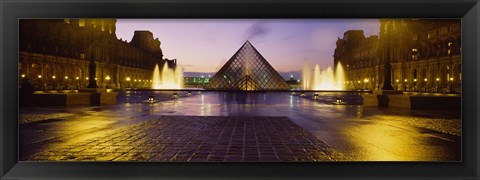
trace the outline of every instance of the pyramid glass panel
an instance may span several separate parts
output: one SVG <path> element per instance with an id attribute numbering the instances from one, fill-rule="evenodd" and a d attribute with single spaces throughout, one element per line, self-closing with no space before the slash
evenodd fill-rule
<path id="1" fill-rule="evenodd" d="M 225 90 L 259 91 L 278 90 L 290 90 L 291 88 L 281 76 L 252 45 L 248 40 L 242 46 L 211 79 L 204 87 L 204 89 Z"/>

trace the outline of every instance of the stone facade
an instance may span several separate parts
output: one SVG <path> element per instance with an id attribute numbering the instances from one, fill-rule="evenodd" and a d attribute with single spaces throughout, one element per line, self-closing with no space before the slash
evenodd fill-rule
<path id="1" fill-rule="evenodd" d="M 340 62 L 346 71 L 346 85 L 347 89 L 361 89 L 378 90 L 384 87 L 385 68 L 391 68 L 390 80 L 393 89 L 406 91 L 452 93 L 461 93 L 461 21 L 453 19 L 444 20 L 434 19 L 382 19 L 380 22 L 380 36 L 375 36 L 365 37 L 362 30 L 350 30 L 344 33 L 344 37 L 336 42 L 337 46 L 334 55 L 334 62 L 335 68 Z M 390 62 L 391 67 L 388 67 L 386 62 Z"/>
<path id="2" fill-rule="evenodd" d="M 20 32 L 19 73 L 20 79 L 28 78 L 37 90 L 66 89 L 74 89 L 83 88 L 88 85 L 89 67 L 89 62 L 92 58 L 96 64 L 96 79 L 99 87 L 116 88 L 134 87 L 147 88 L 151 86 L 152 74 L 156 63 L 162 68 L 165 62 L 172 68 L 176 68 L 176 61 L 164 59 L 159 40 L 153 38 L 153 34 L 148 31 L 136 31 L 131 42 L 116 38 L 116 19 L 21 19 L 19 28 Z"/>

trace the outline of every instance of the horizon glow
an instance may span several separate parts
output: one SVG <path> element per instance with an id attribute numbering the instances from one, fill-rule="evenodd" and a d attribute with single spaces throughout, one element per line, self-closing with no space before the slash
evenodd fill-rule
<path id="1" fill-rule="evenodd" d="M 161 42 L 160 46 L 166 59 L 177 59 L 184 72 L 193 72 L 216 73 L 248 39 L 257 50 L 258 50 L 277 71 L 281 72 L 300 71 L 305 61 L 313 65 L 318 64 L 323 70 L 329 66 L 333 67 L 333 55 L 336 45 L 337 38 L 343 38 L 344 31 L 351 30 L 363 30 L 366 37 L 379 34 L 380 23 L 378 19 L 117 19 L 116 28 L 116 38 L 131 41 L 135 30 L 147 30 L 153 33 L 154 38 L 158 38 Z"/>

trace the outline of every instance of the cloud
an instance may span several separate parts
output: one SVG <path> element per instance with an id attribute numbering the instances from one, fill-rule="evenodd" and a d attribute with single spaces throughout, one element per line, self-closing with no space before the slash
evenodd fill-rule
<path id="1" fill-rule="evenodd" d="M 245 36 L 246 39 L 249 40 L 256 38 L 260 38 L 264 36 L 270 32 L 270 30 L 267 26 L 265 22 L 255 22 L 254 24 L 249 27 L 246 31 Z"/>
<path id="2" fill-rule="evenodd" d="M 181 63 L 177 64 L 181 67 L 182 71 L 187 71 L 191 69 L 196 67 L 196 65 L 186 64 L 179 64 Z"/>
<path id="3" fill-rule="evenodd" d="M 179 63 L 180 66 L 185 67 L 193 67 L 197 65 L 187 64 L 181 64 Z"/>

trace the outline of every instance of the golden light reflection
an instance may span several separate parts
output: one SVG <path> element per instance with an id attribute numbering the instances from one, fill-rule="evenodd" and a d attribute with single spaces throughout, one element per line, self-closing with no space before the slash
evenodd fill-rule
<path id="1" fill-rule="evenodd" d="M 421 160 L 426 156 L 432 156 L 431 151 L 430 154 L 421 155 L 427 152 L 422 149 L 426 147 L 418 146 L 415 144 L 422 144 L 422 138 L 420 138 L 421 134 L 415 133 L 408 129 L 404 129 L 401 125 L 392 121 L 386 123 L 378 122 L 381 121 L 391 120 L 401 118 L 406 118 L 403 116 L 381 115 L 375 115 L 367 118 L 363 116 L 363 119 L 372 119 L 370 120 L 354 120 L 356 125 L 346 127 L 342 134 L 346 136 L 342 138 L 349 139 L 350 145 L 354 147 L 359 157 L 355 160 L 378 161 L 416 161 Z"/>
<path id="2" fill-rule="evenodd" d="M 68 121 L 68 125 L 64 125 L 57 127 L 61 129 L 61 131 L 56 131 L 64 134 L 58 134 L 57 138 L 58 137 L 63 137 L 54 143 L 49 143 L 46 149 L 54 150 L 57 149 L 67 149 L 77 145 L 80 143 L 87 143 L 92 140 L 99 140 L 103 139 L 109 135 L 115 129 L 110 127 L 112 121 L 106 120 L 105 121 L 105 117 L 91 118 L 81 118 L 75 119 L 69 122 Z M 54 160 L 59 160 L 65 157 L 54 154 L 51 154 L 49 159 Z M 81 133 L 79 134 L 75 132 L 84 132 L 87 131 L 90 133 Z M 104 145 L 112 142 L 105 141 Z"/>

